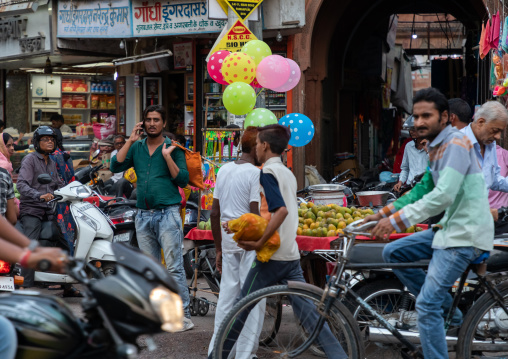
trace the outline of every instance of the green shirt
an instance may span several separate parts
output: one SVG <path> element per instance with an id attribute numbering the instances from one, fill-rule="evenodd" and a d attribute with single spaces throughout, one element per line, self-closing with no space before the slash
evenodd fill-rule
<path id="1" fill-rule="evenodd" d="M 162 209 L 169 206 L 180 204 L 181 198 L 178 187 L 184 188 L 188 185 L 189 177 L 184 152 L 177 148 L 171 153 L 171 157 L 180 170 L 176 177 L 172 178 L 167 163 L 162 154 L 162 143 L 150 157 L 146 139 L 135 142 L 129 150 L 124 162 L 118 162 L 115 155 L 111 160 L 110 170 L 115 173 L 121 172 L 133 167 L 136 173 L 137 179 L 137 207 L 143 209 Z M 172 141 L 166 138 L 164 142 L 170 146 Z"/>

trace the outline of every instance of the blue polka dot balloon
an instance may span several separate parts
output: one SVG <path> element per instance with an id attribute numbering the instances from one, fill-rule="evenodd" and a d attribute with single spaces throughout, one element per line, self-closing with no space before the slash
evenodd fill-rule
<path id="1" fill-rule="evenodd" d="M 301 147 L 307 145 L 312 139 L 314 135 L 315 131 L 314 126 L 310 118 L 302 114 L 298 113 L 292 113 L 282 117 L 279 121 L 279 124 L 290 128 L 291 136 L 289 141 L 289 145 L 296 147 Z"/>

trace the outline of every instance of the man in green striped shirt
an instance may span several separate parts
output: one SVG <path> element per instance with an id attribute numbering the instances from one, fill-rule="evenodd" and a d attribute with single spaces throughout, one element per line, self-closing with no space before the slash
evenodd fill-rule
<path id="1" fill-rule="evenodd" d="M 446 211 L 437 228 L 443 228 L 437 231 L 430 229 L 390 243 L 384 248 L 383 255 L 386 262 L 412 262 L 424 259 L 431 259 L 427 274 L 421 269 L 393 270 L 399 278 L 417 298 L 416 307 L 418 314 L 418 326 L 425 358 L 448 358 L 443 316 L 452 305 L 452 298 L 448 291 L 457 279 L 471 263 L 486 251 L 493 249 L 494 223 L 490 212 L 486 188 L 482 172 L 470 141 L 467 136 L 452 127 L 449 123 L 449 111 L 447 99 L 437 89 L 429 88 L 418 91 L 413 100 L 413 115 L 418 136 L 429 140 L 429 167 L 423 178 L 408 195 L 404 196 L 392 204 L 380 210 L 378 214 L 367 217 L 365 221 L 380 221 L 372 231 L 373 236 L 384 238 L 395 230 L 401 231 L 430 217 Z M 461 321 L 461 314 L 458 310 L 453 317 L 458 326 Z"/>

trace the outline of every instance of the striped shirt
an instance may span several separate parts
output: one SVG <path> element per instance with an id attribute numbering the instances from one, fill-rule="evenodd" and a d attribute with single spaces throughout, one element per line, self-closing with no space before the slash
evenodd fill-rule
<path id="1" fill-rule="evenodd" d="M 494 225 L 493 219 L 490 213 L 487 192 L 483 175 L 471 142 L 466 135 L 448 125 L 429 145 L 429 153 L 430 165 L 421 182 L 416 185 L 410 193 L 384 208 L 379 212 L 385 217 L 389 217 L 392 224 L 397 231 L 401 231 L 430 217 L 446 211 L 439 224 L 443 227 L 434 237 L 432 248 L 441 249 L 452 247 L 475 247 L 489 252 L 493 247 Z"/>

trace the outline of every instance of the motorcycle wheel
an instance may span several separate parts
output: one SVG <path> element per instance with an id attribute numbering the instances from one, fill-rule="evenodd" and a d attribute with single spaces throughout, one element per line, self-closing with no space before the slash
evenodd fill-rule
<path id="1" fill-rule="evenodd" d="M 398 322 L 401 315 L 404 329 L 411 327 L 416 326 L 417 314 L 415 309 L 416 297 L 407 291 L 404 291 L 404 287 L 400 281 L 396 279 L 384 279 L 371 282 L 364 285 L 357 293 L 362 298 L 376 311 L 392 324 Z M 368 340 L 364 341 L 365 353 L 365 358 L 407 358 L 407 350 L 395 339 L 393 344 L 378 343 Z M 353 302 L 344 303 L 353 314 L 353 317 L 358 321 L 361 332 L 365 331 L 370 327 L 383 327 L 369 314 Z M 403 308 L 405 308 L 405 312 L 402 313 Z"/>

